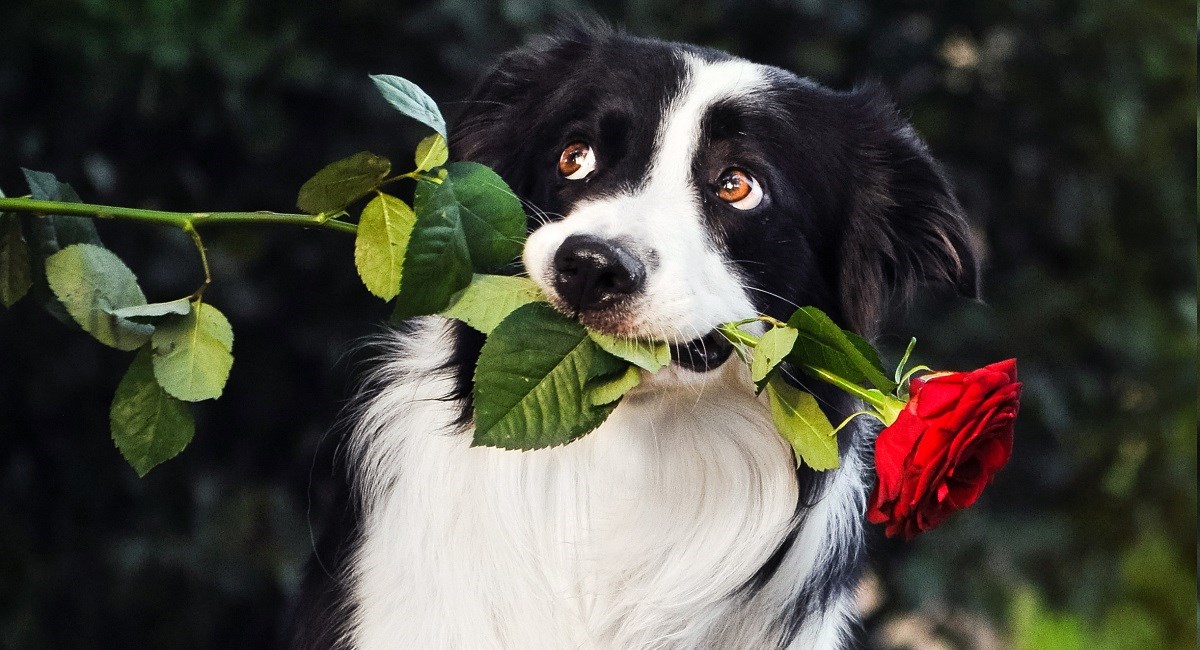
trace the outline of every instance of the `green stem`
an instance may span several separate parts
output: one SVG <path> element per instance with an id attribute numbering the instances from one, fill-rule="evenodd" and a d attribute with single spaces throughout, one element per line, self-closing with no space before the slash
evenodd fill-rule
<path id="1" fill-rule="evenodd" d="M 353 234 L 357 232 L 357 225 L 318 215 L 279 213 L 266 211 L 248 212 L 204 212 L 192 213 L 163 211 L 79 203 L 40 200 L 27 198 L 0 198 L 0 212 L 20 212 L 50 215 L 60 215 L 124 219 L 177 227 L 187 231 L 190 225 L 196 227 L 220 224 L 272 224 L 322 228 Z"/>
<path id="2" fill-rule="evenodd" d="M 723 324 L 717 329 L 732 343 L 745 345 L 752 348 L 757 346 L 758 338 L 750 334 L 743 331 L 738 327 L 738 323 Z M 745 322 L 753 322 L 758 319 L 751 319 Z"/>
<path id="3" fill-rule="evenodd" d="M 387 178 L 380 182 L 380 186 L 386 185 L 395 182 L 408 179 L 417 180 L 423 176 L 422 172 L 418 170 L 416 170 L 406 173 L 400 174 Z"/>
<path id="4" fill-rule="evenodd" d="M 885 422 L 889 423 L 894 420 L 896 415 L 903 406 L 899 401 L 891 398 L 879 391 L 871 391 L 838 376 L 826 370 L 807 365 L 805 369 L 814 375 L 831 384 L 859 398 L 876 409 L 884 418 Z"/>
<path id="5" fill-rule="evenodd" d="M 203 283 L 192 295 L 197 301 L 201 299 L 205 290 L 212 284 L 212 278 L 205 245 L 195 227 L 190 222 L 184 225 L 184 229 L 191 237 L 199 255 L 204 277 Z"/>

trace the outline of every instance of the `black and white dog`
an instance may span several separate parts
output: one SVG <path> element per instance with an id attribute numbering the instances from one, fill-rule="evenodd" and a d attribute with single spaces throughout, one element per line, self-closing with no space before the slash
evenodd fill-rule
<path id="1" fill-rule="evenodd" d="M 671 342 L 675 363 L 643 381 L 600 428 L 568 446 L 529 452 L 471 447 L 470 382 L 482 336 L 442 319 L 424 318 L 393 339 L 347 445 L 357 521 L 332 577 L 303 614 L 297 646 L 364 648 L 840 648 L 849 641 L 855 619 L 854 587 L 863 558 L 864 503 L 871 463 L 869 427 L 848 427 L 839 434 L 841 468 L 823 473 L 797 468 L 791 449 L 777 434 L 766 405 L 713 326 L 762 313 L 785 319 L 797 306 L 816 305 L 844 324 L 870 337 L 892 298 L 930 280 L 976 294 L 976 257 L 960 207 L 941 169 L 890 101 L 874 86 L 839 93 L 779 69 L 751 63 L 710 49 L 629 36 L 600 25 L 566 27 L 505 56 L 479 85 L 452 132 L 452 152 L 496 168 L 533 212 L 522 264 L 558 308 L 599 331 Z M 857 407 L 842 394 L 810 384 L 836 424 Z"/>

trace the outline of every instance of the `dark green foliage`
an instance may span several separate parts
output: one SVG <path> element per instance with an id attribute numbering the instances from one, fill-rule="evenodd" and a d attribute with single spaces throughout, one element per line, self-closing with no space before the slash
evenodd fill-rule
<path id="1" fill-rule="evenodd" d="M 788 319 L 788 326 L 797 330 L 799 335 L 792 353 L 788 356 L 788 360 L 801 366 L 813 366 L 832 371 L 839 376 L 860 385 L 871 385 L 886 393 L 895 389 L 895 383 L 887 376 L 876 352 L 859 337 L 838 327 L 827 315 L 812 307 L 801 307 Z"/>
<path id="2" fill-rule="evenodd" d="M 300 209 L 311 214 L 330 213 L 342 210 L 350 204 L 377 188 L 391 170 L 391 163 L 386 158 L 364 151 L 341 160 L 331 163 L 323 168 L 301 186 L 296 203 Z"/>
<path id="3" fill-rule="evenodd" d="M 623 364 L 604 358 L 610 356 L 595 343 L 581 325 L 559 314 L 545 303 L 534 303 L 517 308 L 493 330 L 482 349 L 476 369 L 474 395 L 475 445 L 519 449 L 532 449 L 566 444 L 588 433 L 600 425 L 617 404 L 617 400 L 599 400 L 601 404 L 593 403 L 588 394 L 587 380 L 617 372 Z"/>
<path id="4" fill-rule="evenodd" d="M 32 275 L 32 292 L 35 300 L 41 304 L 56 318 L 67 325 L 75 324 L 65 308 L 55 296 L 47 282 L 45 267 L 46 260 L 61 249 L 74 244 L 103 245 L 92 220 L 81 217 L 51 215 L 39 217 L 22 215 L 22 228 L 31 253 Z M 33 198 L 70 202 L 80 202 L 79 196 L 68 184 L 62 183 L 49 173 L 22 169 L 24 179 Z"/>
<path id="5" fill-rule="evenodd" d="M 122 454 L 140 476 L 144 476 L 156 465 L 175 456 L 187 446 L 194 434 L 194 422 L 186 404 L 168 393 L 156 379 L 151 361 L 152 354 L 149 348 L 144 348 L 136 356 L 117 388 L 110 411 L 110 423 L 113 440 Z"/>
<path id="6" fill-rule="evenodd" d="M 409 239 L 405 256 L 405 271 L 392 318 L 401 319 L 420 315 L 437 313 L 448 306 L 453 295 L 467 286 L 472 279 L 472 261 L 460 212 L 453 203 L 429 202 L 424 197 L 441 195 L 432 181 L 421 179 L 414 204 L 417 215 L 412 237 Z"/>
<path id="7" fill-rule="evenodd" d="M 449 305 L 453 296 L 471 282 L 473 272 L 494 273 L 514 261 L 521 253 L 525 235 L 525 215 L 520 203 L 504 181 L 491 170 L 477 163 L 459 162 L 434 170 L 437 176 L 423 176 L 418 180 L 413 205 L 417 218 L 405 254 L 405 268 L 393 317 L 397 319 L 440 312 Z"/>
<path id="8" fill-rule="evenodd" d="M 444 209 L 457 211 L 470 252 L 473 269 L 479 273 L 493 273 L 512 263 L 521 255 L 526 232 L 526 217 L 520 202 L 507 185 L 494 171 L 478 163 L 458 162 L 446 166 L 447 175 L 435 186 L 425 183 L 419 183 L 415 203 L 418 209 Z"/>
<path id="9" fill-rule="evenodd" d="M 16 214 L 0 214 L 0 305 L 10 307 L 27 294 L 32 284 L 32 269 L 29 249 L 24 237 L 19 219 Z"/>

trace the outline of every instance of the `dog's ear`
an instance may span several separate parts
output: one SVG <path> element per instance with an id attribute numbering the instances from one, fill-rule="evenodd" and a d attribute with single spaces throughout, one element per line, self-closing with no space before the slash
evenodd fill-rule
<path id="1" fill-rule="evenodd" d="M 508 179 L 521 172 L 522 154 L 533 140 L 540 105 L 550 97 L 577 62 L 595 50 L 595 46 L 615 34 L 614 28 L 595 17 L 573 17 L 560 20 L 547 34 L 533 38 L 523 46 L 504 54 L 479 82 L 464 102 L 462 111 L 452 123 L 450 149 L 455 158 L 486 164 Z"/>
<path id="2" fill-rule="evenodd" d="M 859 113 L 854 147 L 860 154 L 860 169 L 865 171 L 854 180 L 845 233 L 840 252 L 842 309 L 850 327 L 870 337 L 877 333 L 888 306 L 895 301 L 907 301 L 917 287 L 926 284 L 949 286 L 965 297 L 979 298 L 979 256 L 963 211 L 942 168 L 908 122 L 901 117 L 886 92 L 873 84 L 848 93 Z"/>

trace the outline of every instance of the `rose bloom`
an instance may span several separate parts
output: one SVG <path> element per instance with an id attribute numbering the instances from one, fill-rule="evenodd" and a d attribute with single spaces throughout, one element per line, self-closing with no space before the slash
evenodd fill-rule
<path id="1" fill-rule="evenodd" d="M 935 373 L 911 380 L 911 398 L 892 423 L 880 433 L 875 442 L 878 482 L 870 497 L 867 516 L 871 523 L 885 523 L 887 537 L 902 535 L 907 541 L 920 532 L 940 525 L 952 512 L 972 505 L 993 476 L 1010 458 L 1013 441 L 1013 424 L 1018 411 L 1021 384 L 1016 382 L 1016 360 L 1010 359 L 968 372 Z"/>

